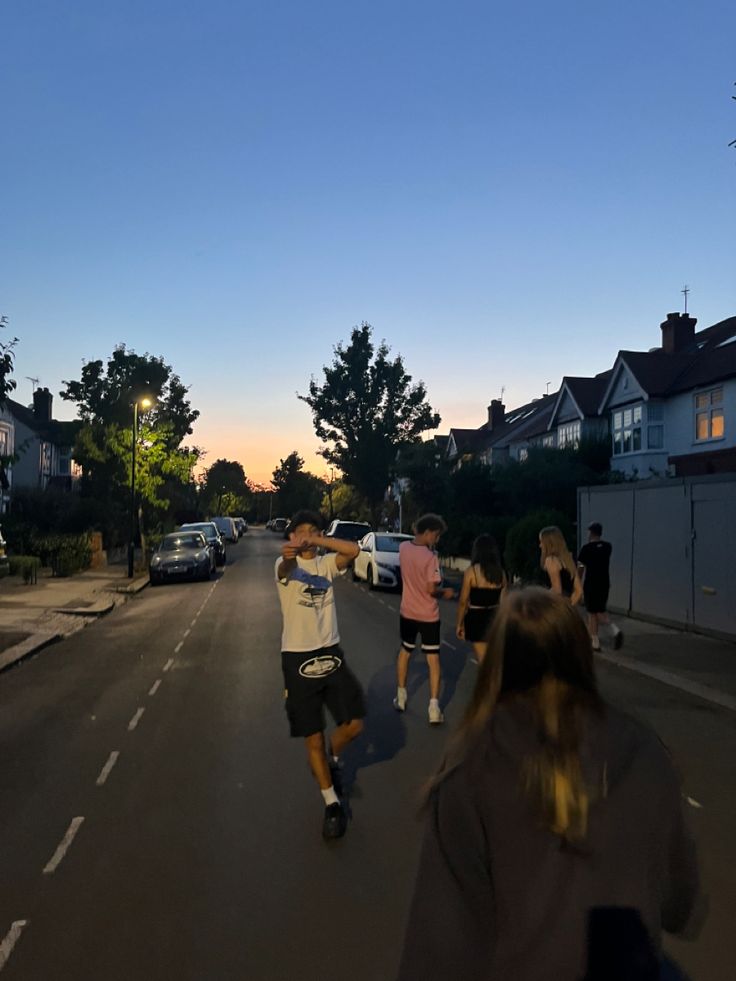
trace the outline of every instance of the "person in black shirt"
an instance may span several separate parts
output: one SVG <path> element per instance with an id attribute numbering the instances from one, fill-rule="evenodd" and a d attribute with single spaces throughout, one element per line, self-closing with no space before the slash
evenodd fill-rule
<path id="1" fill-rule="evenodd" d="M 578 557 L 578 565 L 583 567 L 583 597 L 588 616 L 588 625 L 594 650 L 600 650 L 599 630 L 602 625 L 608 627 L 613 635 L 613 647 L 618 650 L 623 642 L 623 633 L 615 624 L 611 623 L 607 610 L 607 604 L 610 585 L 609 567 L 612 547 L 609 542 L 602 540 L 602 524 L 593 521 L 588 527 L 589 539 L 587 544 L 583 546 Z"/>

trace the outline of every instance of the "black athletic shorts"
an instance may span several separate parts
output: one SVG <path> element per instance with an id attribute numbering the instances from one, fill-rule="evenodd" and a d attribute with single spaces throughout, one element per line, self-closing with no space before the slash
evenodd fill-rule
<path id="1" fill-rule="evenodd" d="M 415 620 L 400 616 L 400 632 L 401 642 L 404 649 L 410 652 L 414 650 L 418 634 L 421 641 L 421 647 L 424 652 L 430 654 L 438 654 L 440 649 L 440 633 L 441 625 L 439 620 L 427 622 Z"/>
<path id="2" fill-rule="evenodd" d="M 290 734 L 294 737 L 306 737 L 325 730 L 324 707 L 328 709 L 337 726 L 366 716 L 363 688 L 345 662 L 345 656 L 339 644 L 310 652 L 282 652 L 282 666 L 285 690 L 285 707 L 290 726 Z"/>
<path id="3" fill-rule="evenodd" d="M 583 597 L 585 608 L 588 613 L 605 613 L 607 610 L 607 605 L 609 590 L 609 586 L 604 583 L 603 585 L 593 584 L 583 588 Z"/>

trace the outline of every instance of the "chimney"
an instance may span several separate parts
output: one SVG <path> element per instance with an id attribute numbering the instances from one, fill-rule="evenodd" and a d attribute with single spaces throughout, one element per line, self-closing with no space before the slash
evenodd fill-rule
<path id="1" fill-rule="evenodd" d="M 52 401 L 53 397 L 48 388 L 34 390 L 33 397 L 33 408 L 35 420 L 40 423 L 47 423 L 51 421 L 52 417 Z"/>
<path id="2" fill-rule="evenodd" d="M 488 407 L 488 419 L 487 428 L 492 431 L 502 425 L 505 419 L 505 406 L 500 399 L 493 399 Z"/>
<path id="3" fill-rule="evenodd" d="M 687 314 L 675 313 L 668 313 L 665 321 L 661 323 L 662 339 L 662 350 L 669 354 L 679 352 L 689 345 L 694 340 L 694 331 L 697 320 Z"/>

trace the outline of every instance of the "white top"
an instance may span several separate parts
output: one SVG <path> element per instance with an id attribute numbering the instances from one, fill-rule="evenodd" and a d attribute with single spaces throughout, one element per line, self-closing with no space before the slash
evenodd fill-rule
<path id="1" fill-rule="evenodd" d="M 283 619 L 281 650 L 292 652 L 308 652 L 338 644 L 339 638 L 333 584 L 334 577 L 344 574 L 344 570 L 338 570 L 335 552 L 309 559 L 297 555 L 297 566 L 287 579 L 276 578 Z M 283 560 L 280 556 L 276 561 L 275 572 Z"/>

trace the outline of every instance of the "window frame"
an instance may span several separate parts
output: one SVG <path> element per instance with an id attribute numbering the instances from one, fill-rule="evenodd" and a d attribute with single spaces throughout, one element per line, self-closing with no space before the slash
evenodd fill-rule
<path id="1" fill-rule="evenodd" d="M 697 445 L 725 440 L 724 387 L 720 385 L 693 393 L 693 421 L 694 427 L 693 442 Z M 699 436 L 699 426 L 701 418 L 705 420 L 707 429 L 707 435 Z M 720 431 L 717 435 L 713 435 L 713 419 L 720 419 Z"/>

